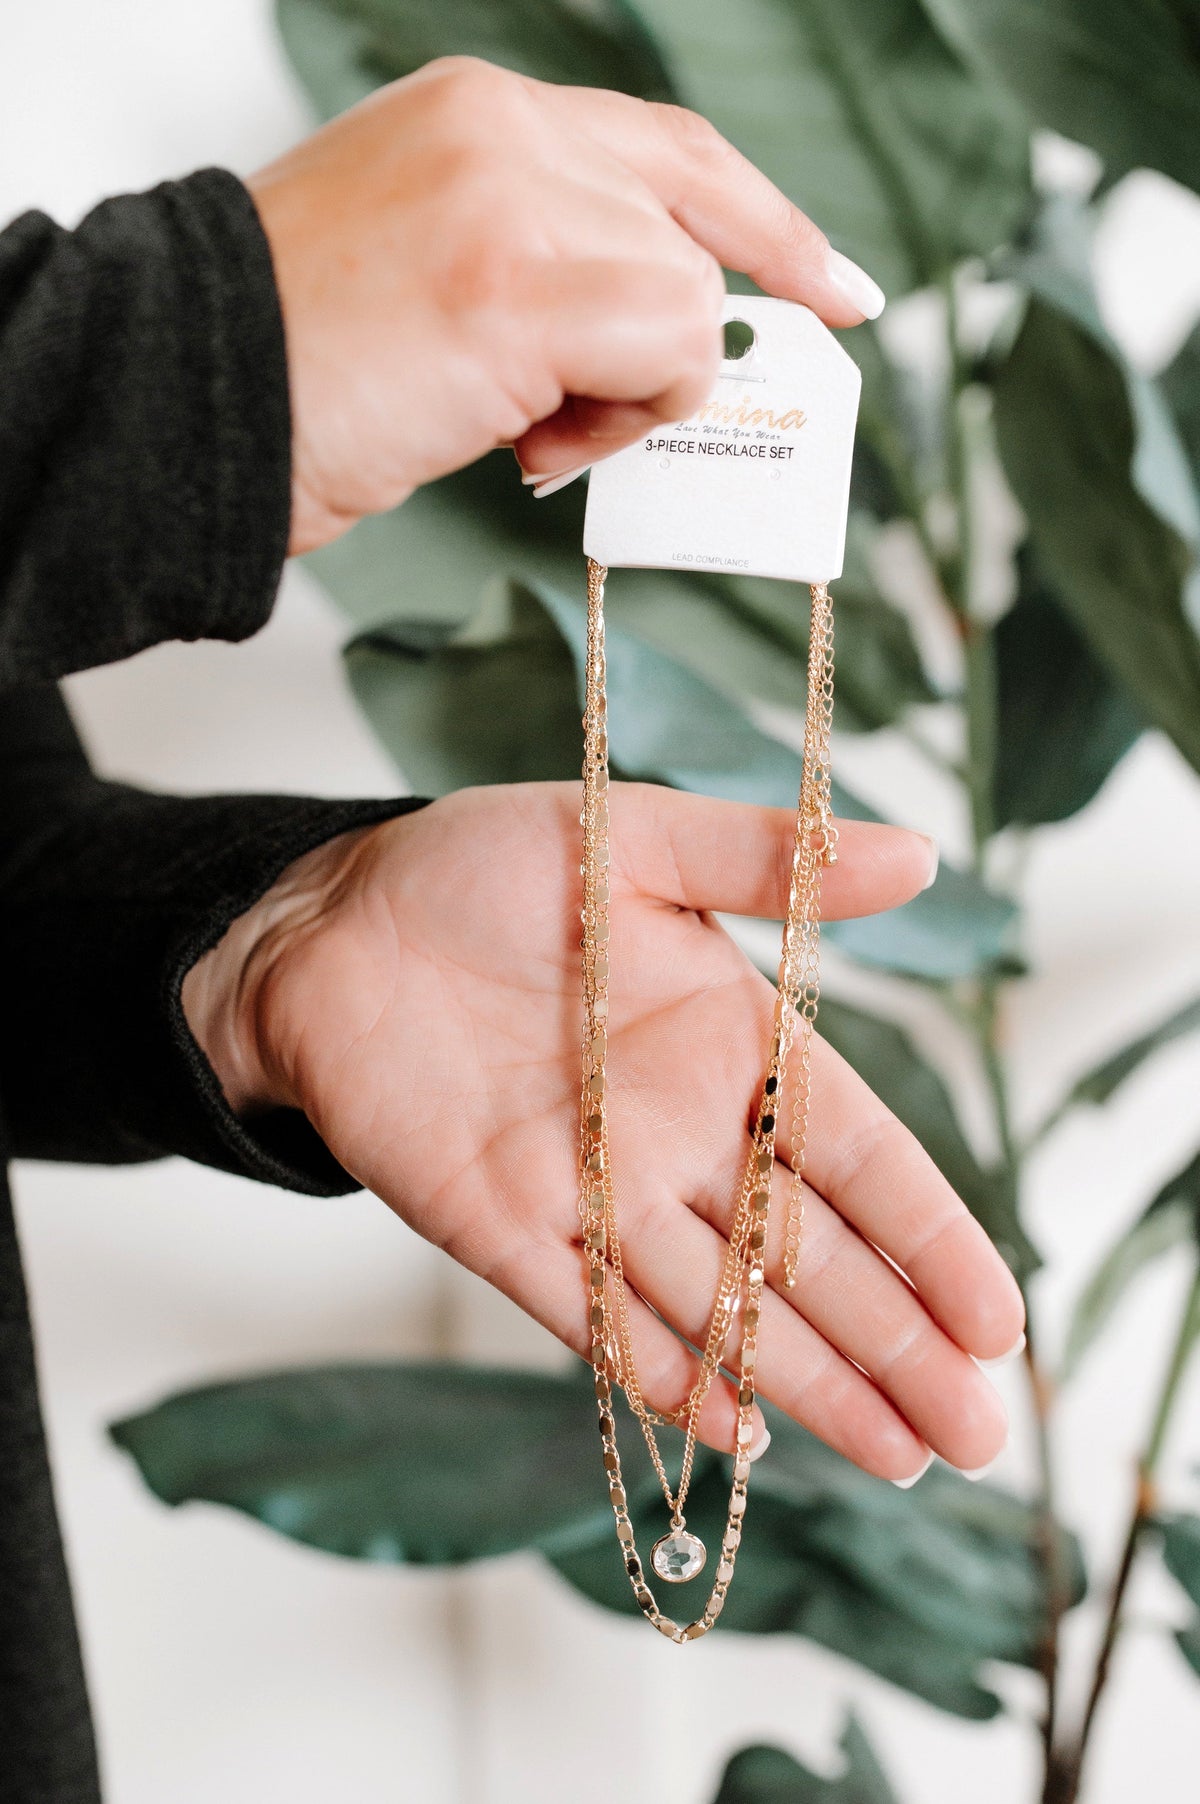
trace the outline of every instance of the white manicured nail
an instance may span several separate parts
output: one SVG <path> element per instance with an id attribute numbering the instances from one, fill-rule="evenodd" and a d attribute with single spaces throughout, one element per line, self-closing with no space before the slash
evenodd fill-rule
<path id="1" fill-rule="evenodd" d="M 922 891 L 927 890 L 933 885 L 938 873 L 940 853 L 937 841 L 928 835 L 920 835 L 928 844 L 931 862 L 928 874 L 922 886 Z"/>
<path id="2" fill-rule="evenodd" d="M 983 1369 L 990 1369 L 1004 1365 L 1015 1359 L 1024 1351 L 1026 1344 L 1026 1336 L 1023 1331 L 1010 1348 L 1002 1354 L 991 1359 L 980 1359 L 975 1362 Z"/>
<path id="3" fill-rule="evenodd" d="M 567 486 L 585 472 L 591 466 L 586 464 L 563 472 L 542 476 L 529 476 L 522 478 L 524 482 L 533 486 L 534 498 L 544 498 Z"/>
<path id="4" fill-rule="evenodd" d="M 995 1467 L 1000 1456 L 998 1456 L 978 1469 L 958 1469 L 961 1475 L 970 1481 L 975 1482 L 979 1481 Z"/>
<path id="5" fill-rule="evenodd" d="M 750 1462 L 757 1461 L 767 1449 L 771 1440 L 771 1435 L 769 1429 L 764 1428 L 762 1436 L 749 1451 L 747 1457 Z"/>
<path id="6" fill-rule="evenodd" d="M 886 298 L 881 288 L 863 269 L 842 253 L 831 249 L 828 257 L 827 270 L 830 281 L 846 300 L 867 319 L 873 320 L 881 314 L 886 304 Z"/>
<path id="7" fill-rule="evenodd" d="M 896 1487 L 902 1489 L 908 1489 L 915 1485 L 928 1469 L 934 1458 L 932 1451 L 930 1451 L 919 1469 L 909 1477 L 890 1480 Z"/>

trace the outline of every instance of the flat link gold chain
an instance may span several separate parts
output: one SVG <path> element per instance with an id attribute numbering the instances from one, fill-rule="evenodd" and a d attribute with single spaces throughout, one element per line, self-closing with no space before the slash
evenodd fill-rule
<path id="1" fill-rule="evenodd" d="M 830 733 L 833 699 L 833 622 L 827 587 L 813 584 L 802 777 L 771 1043 L 757 1115 L 728 1238 L 728 1246 L 696 1380 L 685 1402 L 672 1416 L 647 1405 L 636 1373 L 609 1152 L 606 1067 L 609 1027 L 609 777 L 603 603 L 607 570 L 589 558 L 583 778 L 582 945 L 583 1011 L 579 1210 L 589 1275 L 591 1352 L 604 1462 L 621 1550 L 636 1601 L 657 1630 L 678 1643 L 698 1638 L 715 1625 L 732 1579 L 746 1509 L 759 1319 L 779 1112 L 792 1040 L 800 1036 L 790 1124 L 791 1181 L 782 1264 L 783 1286 L 794 1286 L 803 1224 L 803 1173 L 811 1092 L 811 1044 L 819 997 L 820 871 L 836 857 L 836 831 L 830 805 Z M 612 1386 L 621 1388 L 642 1432 L 676 1530 L 681 1530 L 694 1463 L 699 1413 L 725 1357 L 735 1316 L 742 1302 L 738 1411 L 731 1494 L 714 1583 L 702 1615 L 686 1627 L 660 1611 L 637 1550 L 616 1441 Z M 655 1426 L 678 1425 L 686 1432 L 679 1483 L 673 1490 L 654 1433 Z"/>

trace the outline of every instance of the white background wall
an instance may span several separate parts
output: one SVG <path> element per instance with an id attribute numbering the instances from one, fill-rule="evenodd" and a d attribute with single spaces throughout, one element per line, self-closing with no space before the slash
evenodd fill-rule
<path id="1" fill-rule="evenodd" d="M 909 1804 L 1025 1804 L 1032 1798 L 1033 1740 L 1019 1719 L 979 1729 L 948 1720 L 802 1644 L 714 1636 L 686 1652 L 593 1610 L 524 1557 L 450 1576 L 334 1562 L 215 1509 L 162 1510 L 103 1438 L 103 1423 L 202 1377 L 334 1357 L 433 1355 L 554 1362 L 558 1350 L 540 1330 L 417 1240 L 370 1196 L 328 1203 L 277 1193 L 179 1163 L 122 1171 L 28 1166 L 16 1174 L 55 1462 L 113 1804 L 399 1804 L 557 1804 L 563 1797 L 705 1804 L 726 1753 L 752 1736 L 779 1740 L 817 1763 L 830 1763 L 844 1700 L 854 1698 Z M 100 196 L 217 161 L 245 173 L 305 130 L 306 116 L 274 40 L 265 0 L 45 0 L 0 19 L 0 221 L 35 204 L 70 222 Z M 1020 1116 L 1034 1119 L 1069 1075 L 1200 986 L 1200 786 L 1166 745 L 1150 738 L 1083 817 L 1038 841 L 1031 868 L 1031 951 L 1039 971 L 1015 996 L 1008 1025 Z M 165 647 L 70 685 L 103 769 L 160 787 L 387 793 L 395 778 L 347 699 L 337 661 L 342 626 L 304 572 L 290 571 L 273 623 L 246 647 Z M 1051 1345 L 1096 1253 L 1194 1147 L 1200 1122 L 1200 1045 L 1158 1058 L 1103 1117 L 1077 1117 L 1047 1146 L 1034 1171 L 1032 1225 L 1050 1260 L 1037 1295 Z M 1102 1567 L 1112 1559 L 1129 1476 L 1185 1273 L 1170 1262 L 1146 1281 L 1062 1405 L 1061 1480 L 1066 1507 Z M 1156 1624 L 1180 1615 L 1169 1585 L 1144 1574 L 1100 1734 L 1086 1804 L 1179 1803 L 1191 1796 L 1200 1692 Z M 1200 301 L 1200 205 L 1149 175 L 1127 185 L 1114 204 L 1100 250 L 1109 320 L 1141 360 L 1153 366 L 1178 342 Z M 872 753 L 866 782 L 896 789 L 900 816 L 960 844 L 963 823 L 894 747 Z M 1200 1390 L 1192 1380 L 1165 1468 L 1168 1501 L 1196 1506 Z M 1016 1424 L 1001 1478 L 1021 1486 L 1031 1470 L 1019 1378 L 1003 1373 Z M 1072 1655 L 1081 1655 L 1097 1625 L 1087 1612 L 1071 1628 Z M 1036 1687 L 1007 1674 L 1019 1710 L 1032 1710 Z"/>

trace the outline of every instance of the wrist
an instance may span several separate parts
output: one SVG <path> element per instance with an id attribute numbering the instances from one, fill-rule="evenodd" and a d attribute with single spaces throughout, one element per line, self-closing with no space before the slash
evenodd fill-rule
<path id="1" fill-rule="evenodd" d="M 272 1035 L 270 997 L 285 977 L 291 951 L 319 927 L 330 902 L 342 886 L 360 843 L 376 829 L 368 826 L 343 833 L 295 859 L 257 901 L 231 922 L 222 936 L 186 973 L 181 990 L 182 1007 L 189 1029 L 213 1069 L 228 1104 L 235 1114 L 244 1118 L 276 1108 L 303 1108 L 285 1054 Z"/>

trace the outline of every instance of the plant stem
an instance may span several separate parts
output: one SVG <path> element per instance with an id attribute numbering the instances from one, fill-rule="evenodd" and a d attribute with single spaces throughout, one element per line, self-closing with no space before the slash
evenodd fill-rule
<path id="1" fill-rule="evenodd" d="M 955 507 L 957 539 L 954 555 L 946 561 L 947 585 L 951 604 L 962 622 L 970 620 L 972 611 L 975 540 L 971 452 L 963 418 L 963 401 L 969 381 L 969 373 L 961 342 L 956 273 L 950 270 L 943 279 L 942 285 L 946 314 L 946 327 L 949 365 L 946 398 L 946 433 L 947 471 Z"/>
<path id="2" fill-rule="evenodd" d="M 1043 1615 L 1036 1662 L 1045 1687 L 1040 1731 L 1044 1754 L 1045 1789 L 1042 1804 L 1051 1804 L 1056 1760 L 1055 1750 L 1058 1716 L 1060 1627 L 1070 1603 L 1070 1589 L 1056 1507 L 1056 1490 L 1049 1423 L 1054 1400 L 1053 1385 L 1040 1359 L 1031 1311 L 1027 1310 L 1025 1364 L 1031 1395 L 1039 1476 L 1035 1521 L 1036 1548 L 1043 1577 Z M 1020 1184 L 1022 1155 L 1012 1128 L 1007 1082 L 999 1041 L 998 987 L 994 979 L 983 982 L 975 1021 L 984 1070 L 993 1104 L 1003 1172 L 1015 1200 Z"/>
<path id="3" fill-rule="evenodd" d="M 994 829 L 993 797 L 996 735 L 996 683 L 992 632 L 969 618 L 964 623 L 964 652 L 967 676 L 966 699 L 969 753 L 968 762 L 968 786 L 973 828 L 974 866 L 977 874 L 982 875 L 987 845 Z"/>
<path id="4" fill-rule="evenodd" d="M 1112 1592 L 1090 1693 L 1076 1744 L 1061 1764 L 1061 1788 L 1055 1795 L 1054 1804 L 1075 1804 L 1099 1704 L 1110 1675 L 1113 1652 L 1124 1621 L 1123 1606 L 1144 1531 L 1158 1513 L 1157 1469 L 1189 1356 L 1200 1333 L 1200 1267 L 1198 1263 L 1188 1290 L 1147 1441 L 1137 1467 L 1137 1483 L 1135 1500 Z"/>
<path id="5" fill-rule="evenodd" d="M 952 273 L 944 282 L 950 373 L 947 400 L 947 465 L 955 501 L 958 535 L 957 551 L 943 575 L 963 640 L 967 753 L 965 777 L 970 803 L 974 869 L 982 875 L 995 823 L 993 800 L 997 745 L 997 680 L 993 638 L 989 625 L 978 618 L 975 595 L 977 547 L 972 462 L 973 441 L 964 412 L 971 374 L 961 341 L 956 283 Z M 1053 1400 L 1052 1387 L 1038 1359 L 1033 1324 L 1029 1322 L 1025 1360 L 1032 1396 L 1039 1470 L 1036 1530 L 1045 1599 L 1038 1663 L 1046 1691 L 1041 1726 L 1046 1779 L 1045 1804 L 1054 1781 L 1058 1696 L 1060 1628 L 1070 1597 L 1055 1506 L 1055 1489 L 1049 1421 Z M 993 1107 L 1003 1175 L 1015 1203 L 1021 1184 L 1022 1153 L 1013 1130 L 1001 1041 L 999 978 L 984 976 L 972 1014 L 984 1073 Z"/>
<path id="6" fill-rule="evenodd" d="M 977 539 L 971 434 L 963 410 L 972 375 L 961 342 L 956 279 L 952 271 L 943 281 L 951 368 L 947 401 L 947 461 L 957 520 L 957 552 L 947 572 L 951 599 L 957 615 L 964 648 L 966 721 L 968 746 L 967 773 L 976 872 L 981 873 L 988 842 L 994 830 L 993 795 L 997 737 L 996 680 L 993 637 L 988 625 L 978 620 L 975 604 Z"/>

